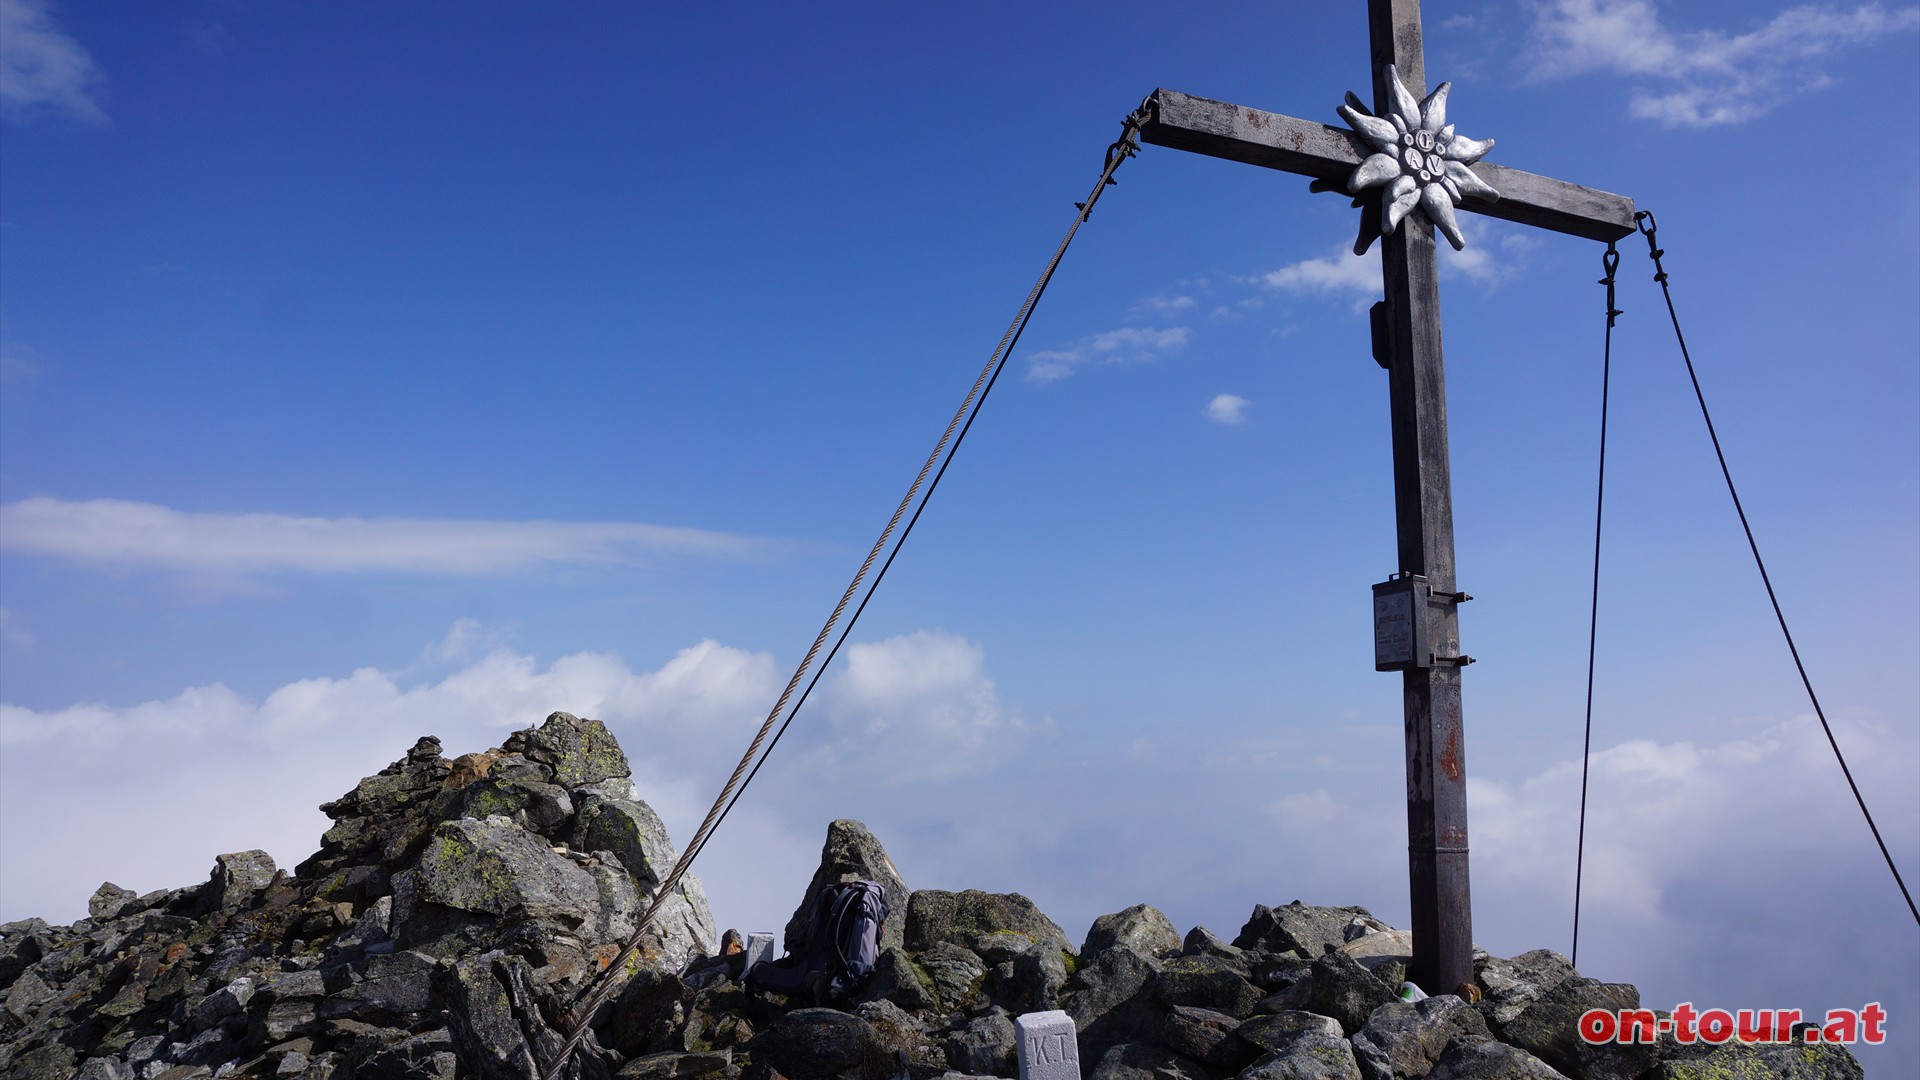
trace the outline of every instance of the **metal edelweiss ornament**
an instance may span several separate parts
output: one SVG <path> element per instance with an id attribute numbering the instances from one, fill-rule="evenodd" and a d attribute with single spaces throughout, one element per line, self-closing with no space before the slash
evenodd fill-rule
<path id="1" fill-rule="evenodd" d="M 1339 113 L 1376 151 L 1361 162 L 1348 181 L 1348 192 L 1355 195 L 1374 187 L 1384 187 L 1380 207 L 1380 235 L 1391 235 L 1402 220 L 1418 205 L 1458 251 L 1465 246 L 1453 209 L 1466 195 L 1496 201 L 1501 195 L 1468 168 L 1494 147 L 1494 140 L 1473 140 L 1456 135 L 1454 126 L 1446 122 L 1446 101 L 1452 84 L 1444 82 L 1423 101 L 1417 101 L 1402 82 L 1393 64 L 1385 66 L 1394 105 L 1384 118 L 1371 114 L 1354 94 L 1348 93 Z"/>

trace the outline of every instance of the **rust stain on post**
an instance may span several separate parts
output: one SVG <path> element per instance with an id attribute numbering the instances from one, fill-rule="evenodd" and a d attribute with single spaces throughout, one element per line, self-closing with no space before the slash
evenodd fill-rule
<path id="1" fill-rule="evenodd" d="M 1457 724 L 1450 727 L 1445 738 L 1444 743 L 1438 756 L 1438 763 L 1445 776 L 1455 784 L 1462 782 L 1463 770 L 1461 760 L 1461 732 Z"/>

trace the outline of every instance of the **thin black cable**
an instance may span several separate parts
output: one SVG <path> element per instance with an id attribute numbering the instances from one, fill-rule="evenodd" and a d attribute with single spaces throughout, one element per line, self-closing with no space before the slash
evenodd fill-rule
<path id="1" fill-rule="evenodd" d="M 1606 287 L 1606 324 L 1603 349 L 1603 370 L 1595 528 L 1585 715 L 1578 839 L 1576 850 L 1576 887 L 1574 900 L 1571 963 L 1577 969 L 1580 907 L 1582 892 L 1585 830 L 1590 760 L 1595 669 L 1606 451 L 1609 409 L 1611 333 L 1620 310 L 1615 307 L 1615 281 L 1619 258 L 1615 242 L 1609 241 L 1603 260 L 1605 276 L 1598 282 Z"/>
<path id="2" fill-rule="evenodd" d="M 1080 213 L 1036 286 L 1027 308 L 1018 321 L 998 362 L 980 394 L 972 411 L 954 439 L 950 450 L 928 485 L 925 493 L 875 577 L 824 660 L 814 672 L 810 680 L 770 742 L 716 821 L 713 832 L 726 817 L 778 743 L 843 645 L 908 538 L 1005 366 L 1079 225 L 1084 223 L 1111 173 L 1111 168 L 1086 203 L 1075 203 Z M 690 861 L 706 844 L 703 838 L 699 846 L 685 857 Z"/>
<path id="3" fill-rule="evenodd" d="M 1854 779 L 1816 695 L 1794 642 L 1737 493 L 1679 324 L 1661 258 L 1664 254 L 1657 241 L 1657 222 L 1651 212 L 1641 211 L 1634 216 L 1648 242 L 1650 255 L 1656 267 L 1655 279 L 1661 286 L 1676 336 L 1721 469 L 1761 577 L 1794 663 L 1828 741 L 1859 807 L 1916 923 L 1920 923 L 1920 912 L 1890 853 Z"/>

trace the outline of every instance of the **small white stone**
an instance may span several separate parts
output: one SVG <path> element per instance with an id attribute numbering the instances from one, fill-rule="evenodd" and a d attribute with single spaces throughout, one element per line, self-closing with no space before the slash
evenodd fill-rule
<path id="1" fill-rule="evenodd" d="M 1081 1075 L 1075 1024 L 1065 1011 L 1051 1010 L 1024 1014 L 1015 1019 L 1017 1060 L 1019 1080 L 1080 1080 Z"/>
<path id="2" fill-rule="evenodd" d="M 744 944 L 745 964 L 743 971 L 750 970 L 757 963 L 771 961 L 774 957 L 774 934 L 769 933 L 749 933 Z"/>

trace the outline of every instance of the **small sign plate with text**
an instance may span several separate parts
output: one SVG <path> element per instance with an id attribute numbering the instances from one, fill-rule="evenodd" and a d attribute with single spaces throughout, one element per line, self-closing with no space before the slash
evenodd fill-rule
<path id="1" fill-rule="evenodd" d="M 1432 666 L 1432 655 L 1429 647 L 1427 611 L 1431 587 L 1426 579 L 1418 575 L 1404 575 L 1373 585 L 1375 649 L 1375 666 L 1377 671 L 1391 671 Z"/>

